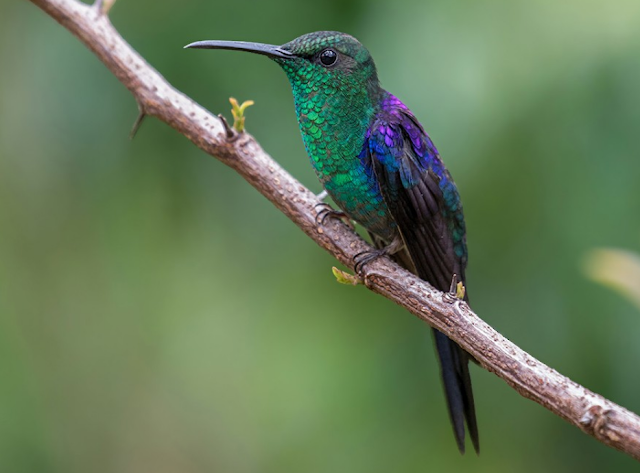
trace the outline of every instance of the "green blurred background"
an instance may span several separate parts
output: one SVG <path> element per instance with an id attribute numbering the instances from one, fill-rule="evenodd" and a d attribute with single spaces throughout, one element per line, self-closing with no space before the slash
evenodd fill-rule
<path id="1" fill-rule="evenodd" d="M 138 111 L 130 94 L 76 39 L 28 1 L 0 3 L 0 471 L 5 472 L 464 472 L 639 471 L 637 462 L 597 442 L 517 393 L 494 375 L 472 367 L 483 454 L 459 456 L 449 427 L 428 328 L 402 309 L 364 289 L 337 285 L 330 271 L 335 262 L 238 176 L 159 121 L 147 119 L 133 142 L 127 136 Z M 468 282 L 474 310 L 509 339 L 572 379 L 636 412 L 640 412 L 640 307 L 590 279 L 583 265 L 590 251 L 605 246 L 640 252 L 640 3 L 636 0 L 328 1 L 192 1 L 186 2 L 118 0 L 110 16 L 122 35 L 175 86 L 215 113 L 229 110 L 228 96 L 255 100 L 246 124 L 268 152 L 311 189 L 319 191 L 297 129 L 289 85 L 278 67 L 265 58 L 223 51 L 183 51 L 182 45 L 201 39 L 231 39 L 283 43 L 303 33 L 323 29 L 343 30 L 360 38 L 376 59 L 382 84 L 409 105 L 429 131 L 457 182 L 465 205 L 470 255 Z"/>

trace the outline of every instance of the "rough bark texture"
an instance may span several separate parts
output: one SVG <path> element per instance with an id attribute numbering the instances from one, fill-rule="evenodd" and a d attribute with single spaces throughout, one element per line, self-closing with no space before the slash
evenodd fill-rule
<path id="1" fill-rule="evenodd" d="M 353 269 L 353 256 L 370 247 L 340 221 L 330 220 L 320 229 L 316 223 L 315 205 L 319 203 L 316 197 L 275 162 L 249 134 L 243 134 L 233 141 L 227 140 L 225 130 L 219 119 L 173 88 L 123 40 L 100 9 L 71 0 L 30 0 L 82 41 L 132 93 L 144 113 L 158 118 L 185 135 L 197 146 L 235 170 L 285 214 L 311 238 L 345 265 Z M 474 314 L 464 302 L 439 292 L 412 274 L 383 258 L 368 264 L 363 279 L 367 288 L 384 296 L 402 306 L 455 341 L 477 359 L 480 365 L 500 377 L 522 395 L 533 400 L 601 442 L 640 460 L 640 419 L 637 415 L 590 391 L 543 364 L 502 336 Z"/>

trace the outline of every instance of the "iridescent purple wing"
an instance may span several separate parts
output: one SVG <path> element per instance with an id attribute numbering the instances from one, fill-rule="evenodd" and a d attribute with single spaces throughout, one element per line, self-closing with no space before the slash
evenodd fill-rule
<path id="1" fill-rule="evenodd" d="M 397 108 L 390 112 L 380 114 L 380 118 L 375 122 L 368 136 L 368 147 L 372 166 L 384 200 L 401 233 L 408 251 L 415 265 L 418 275 L 442 291 L 449 290 L 453 274 L 457 274 L 462 281 L 466 259 L 466 249 L 464 245 L 464 227 L 459 232 L 457 214 L 461 212 L 457 191 L 448 173 L 442 164 L 435 147 L 413 115 L 405 108 Z M 457 251 L 460 241 L 464 251 Z M 446 192 L 453 194 L 453 200 Z"/>

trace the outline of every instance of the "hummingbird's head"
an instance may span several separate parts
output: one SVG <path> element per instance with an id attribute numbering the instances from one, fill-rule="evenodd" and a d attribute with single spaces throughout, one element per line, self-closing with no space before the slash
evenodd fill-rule
<path id="1" fill-rule="evenodd" d="M 329 31 L 323 31 L 305 34 L 280 47 L 284 50 L 289 51 L 293 54 L 293 58 L 273 58 L 284 69 L 292 83 L 297 82 L 304 84 L 334 87 L 338 89 L 345 85 L 356 83 L 362 85 L 373 83 L 377 86 L 378 80 L 374 62 L 368 50 L 357 40 L 353 37 L 344 33 Z"/>
<path id="2" fill-rule="evenodd" d="M 371 56 L 367 49 L 353 37 L 342 32 L 327 31 L 306 34 L 280 46 L 256 43 L 229 41 L 201 41 L 187 45 L 185 48 L 229 49 L 246 51 L 268 56 L 281 66 L 287 75 L 296 93 L 347 93 L 355 88 L 366 89 L 373 93 L 380 89 L 375 65 Z"/>

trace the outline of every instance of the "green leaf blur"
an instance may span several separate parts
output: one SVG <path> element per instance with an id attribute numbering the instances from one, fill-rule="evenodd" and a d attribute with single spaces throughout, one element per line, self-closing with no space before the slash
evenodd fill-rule
<path id="1" fill-rule="evenodd" d="M 339 286 L 331 272 L 334 261 L 231 170 L 201 152 L 170 128 L 148 117 L 132 142 L 127 137 L 138 111 L 130 94 L 83 45 L 37 8 L 25 1 L 0 4 L 0 472 L 201 472 L 492 472 L 638 471 L 638 463 L 592 439 L 514 391 L 494 375 L 472 367 L 482 448 L 481 456 L 458 454 L 449 424 L 428 328 L 402 309 L 360 287 Z M 633 0 L 338 1 L 184 2 L 118 0 L 110 15 L 122 35 L 175 86 L 215 113 L 228 112 L 230 96 L 254 99 L 246 127 L 286 169 L 315 191 L 321 191 L 301 144 L 287 78 L 269 59 L 234 52 L 182 50 L 185 43 L 209 38 L 283 43 L 303 33 L 324 29 L 345 30 L 362 40 L 375 58 L 383 85 L 411 107 L 430 134 L 456 180 L 465 206 L 470 257 L 467 282 L 473 308 L 489 323 L 522 348 L 588 388 L 640 413 L 640 311 L 630 301 L 589 279 L 582 268 L 585 256 L 595 248 L 614 247 L 640 253 L 640 2 Z"/>

